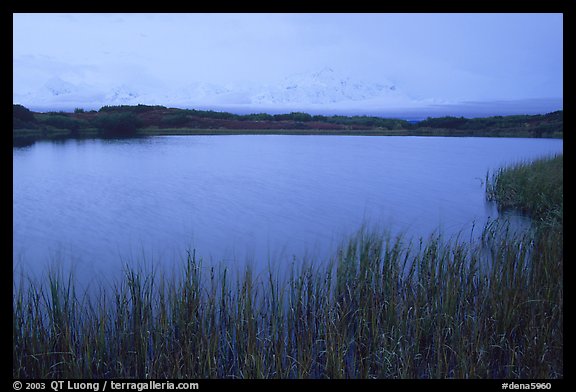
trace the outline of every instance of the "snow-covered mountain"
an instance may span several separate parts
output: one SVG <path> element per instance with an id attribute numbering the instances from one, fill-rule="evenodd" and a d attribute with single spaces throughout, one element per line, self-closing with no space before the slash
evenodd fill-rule
<path id="1" fill-rule="evenodd" d="M 106 105 L 116 105 L 155 104 L 168 106 L 187 107 L 201 106 L 218 108 L 220 106 L 249 108 L 284 109 L 297 108 L 303 110 L 307 108 L 357 107 L 362 105 L 377 106 L 409 107 L 424 101 L 416 101 L 390 81 L 370 81 L 341 74 L 328 67 L 315 72 L 290 75 L 275 83 L 240 85 L 222 85 L 192 80 L 167 89 L 149 84 L 144 80 L 138 85 L 123 84 L 107 86 L 95 81 L 76 82 L 53 77 L 37 89 L 18 94 L 14 92 L 14 102 L 35 107 L 46 107 L 70 109 L 75 107 L 96 108 Z"/>
<path id="2" fill-rule="evenodd" d="M 253 97 L 253 103 L 262 105 L 289 104 L 305 105 L 332 104 L 344 102 L 372 100 L 377 98 L 396 101 L 408 98 L 399 91 L 393 83 L 379 83 L 360 81 L 347 76 L 340 75 L 331 68 L 327 67 L 317 72 L 298 74 L 287 77 L 278 84 L 268 86 Z"/>
<path id="3" fill-rule="evenodd" d="M 85 82 L 74 82 L 63 79 L 59 77 L 51 77 L 43 83 L 36 87 L 28 87 L 27 89 L 19 91 L 13 91 L 13 102 L 22 104 L 31 108 L 39 108 L 52 110 L 61 109 L 68 109 L 78 107 L 87 107 L 98 106 L 98 103 L 105 102 L 114 91 L 107 91 Z"/>

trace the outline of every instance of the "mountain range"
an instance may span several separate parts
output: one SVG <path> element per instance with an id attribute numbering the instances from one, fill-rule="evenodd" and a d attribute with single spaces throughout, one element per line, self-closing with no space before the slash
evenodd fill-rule
<path id="1" fill-rule="evenodd" d="M 78 107 L 96 108 L 105 105 L 159 104 L 189 107 L 196 106 L 238 106 L 272 108 L 304 108 L 312 106 L 336 107 L 355 106 L 365 103 L 372 105 L 412 106 L 417 103 L 425 103 L 413 99 L 392 82 L 376 82 L 363 80 L 338 73 L 328 66 L 315 72 L 290 75 L 274 83 L 267 83 L 244 85 L 234 85 L 218 84 L 199 81 L 192 81 L 167 90 L 143 85 L 130 85 L 124 84 L 109 86 L 104 86 L 95 82 L 74 82 L 58 77 L 51 78 L 38 88 L 19 94 L 14 93 L 14 101 L 32 107 L 51 106 L 57 108 L 73 106 Z"/>
<path id="2" fill-rule="evenodd" d="M 31 88 L 27 91 L 13 93 L 13 101 L 35 110 L 42 111 L 58 110 L 71 111 L 76 108 L 97 109 L 106 105 L 135 105 L 140 104 L 227 111 L 239 113 L 254 113 L 258 112 L 285 113 L 292 111 L 301 111 L 318 114 L 364 114 L 413 119 L 421 119 L 431 116 L 452 115 L 474 117 L 515 114 L 541 114 L 563 109 L 562 99 L 538 99 L 511 101 L 475 102 L 450 102 L 434 98 L 414 97 L 399 84 L 382 77 L 376 81 L 358 76 L 353 77 L 336 71 L 330 66 L 313 72 L 293 74 L 269 83 L 229 84 L 193 80 L 183 81 L 178 87 L 167 87 L 157 83 L 150 83 L 144 77 L 137 83 L 123 83 L 108 85 L 98 80 L 72 80 L 54 76 L 36 88 Z"/>

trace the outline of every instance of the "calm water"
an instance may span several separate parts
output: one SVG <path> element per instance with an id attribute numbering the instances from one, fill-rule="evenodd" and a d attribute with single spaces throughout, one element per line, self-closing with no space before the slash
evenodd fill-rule
<path id="1" fill-rule="evenodd" d="M 301 136 L 170 136 L 130 140 L 94 140 L 36 143 L 29 147 L 13 149 L 13 264 L 28 271 L 41 271 L 51 262 L 73 265 L 80 277 L 108 277 L 117 274 L 123 262 L 145 259 L 150 263 L 164 265 L 184 259 L 187 249 L 193 249 L 208 262 L 221 262 L 231 266 L 242 265 L 249 261 L 261 266 L 270 261 L 287 262 L 305 257 L 327 259 L 346 236 L 356 231 L 365 223 L 414 236 L 427 236 L 436 229 L 450 235 L 483 225 L 487 218 L 498 216 L 494 205 L 486 202 L 483 183 L 486 173 L 506 164 L 562 152 L 562 140 L 486 138 Z"/>

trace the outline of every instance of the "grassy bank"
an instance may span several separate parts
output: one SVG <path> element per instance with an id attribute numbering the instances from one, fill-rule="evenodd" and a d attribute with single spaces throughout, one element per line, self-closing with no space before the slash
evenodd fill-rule
<path id="1" fill-rule="evenodd" d="M 54 271 L 42 281 L 24 280 L 16 284 L 13 297 L 13 377 L 18 378 L 90 378 L 94 377 L 155 378 L 563 378 L 563 229 L 556 221 L 554 230 L 536 230 L 517 235 L 496 223 L 486 226 L 479 241 L 446 240 L 437 235 L 417 242 L 363 229 L 338 251 L 330 263 L 295 263 L 288 275 L 280 275 L 271 268 L 269 272 L 257 275 L 249 267 L 237 274 L 226 268 L 207 268 L 191 251 L 180 274 L 169 275 L 161 271 L 127 266 L 124 279 L 88 298 L 76 289 L 72 277 Z M 506 171 L 494 176 L 487 189 L 493 189 Z"/>
<path id="2" fill-rule="evenodd" d="M 212 136 L 219 135 L 306 135 L 359 136 L 403 136 L 458 137 L 507 137 L 530 138 L 536 137 L 532 132 L 512 131 L 504 131 L 492 132 L 482 130 L 478 131 L 420 128 L 412 130 L 400 129 L 362 129 L 358 130 L 344 129 L 263 129 L 187 128 L 168 128 L 149 127 L 137 129 L 132 135 L 122 137 L 130 137 L 171 136 L 182 135 L 201 136 L 208 135 Z M 96 128 L 73 131 L 51 128 L 49 129 L 17 129 L 13 131 L 13 146 L 18 147 L 31 145 L 37 141 L 43 141 L 73 139 L 105 138 Z M 548 138 L 563 138 L 562 133 L 551 133 Z"/>
<path id="3" fill-rule="evenodd" d="M 558 155 L 553 157 L 540 159 L 533 162 L 520 162 L 514 165 L 503 168 L 486 177 L 490 177 L 487 182 L 487 199 L 496 201 L 500 209 L 514 209 L 522 211 L 529 215 L 540 224 L 551 225 L 562 227 L 563 223 L 563 155 Z"/>
<path id="4" fill-rule="evenodd" d="M 137 134 L 140 136 L 156 136 L 179 135 L 338 135 L 351 136 L 355 135 L 360 136 L 401 136 L 412 135 L 409 131 L 400 129 L 398 130 L 383 130 L 379 129 L 363 130 L 329 129 L 201 129 L 179 128 L 159 128 L 151 127 L 140 129 Z"/>

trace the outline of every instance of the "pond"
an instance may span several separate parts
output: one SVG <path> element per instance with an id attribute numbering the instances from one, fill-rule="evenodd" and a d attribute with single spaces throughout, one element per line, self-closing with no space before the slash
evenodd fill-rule
<path id="1" fill-rule="evenodd" d="M 342 241 L 365 225 L 412 237 L 426 237 L 437 230 L 447 236 L 470 232 L 498 214 L 495 205 L 486 201 L 484 183 L 487 172 L 523 160 L 528 160 L 563 152 L 563 141 L 554 139 L 344 136 L 237 135 L 233 136 L 169 136 L 116 140 L 69 140 L 57 142 L 37 142 L 31 146 L 13 149 L 13 266 L 29 272 L 43 271 L 51 264 L 71 266 L 82 279 L 107 279 L 118 274 L 123 264 L 142 261 L 164 266 L 184 260 L 188 250 L 192 250 L 208 264 L 215 263 L 242 267 L 247 261 L 258 266 L 304 259 L 325 261 L 335 254 Z"/>

